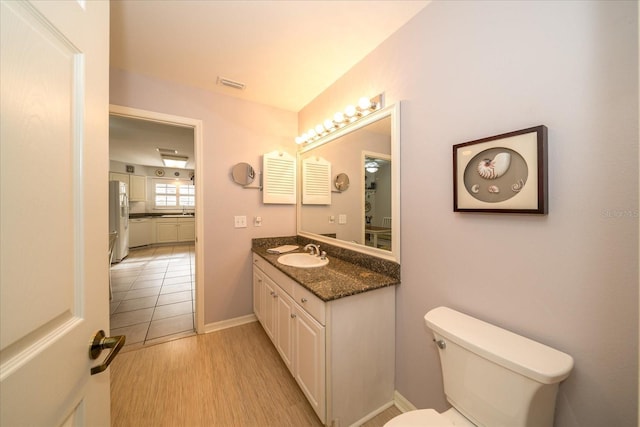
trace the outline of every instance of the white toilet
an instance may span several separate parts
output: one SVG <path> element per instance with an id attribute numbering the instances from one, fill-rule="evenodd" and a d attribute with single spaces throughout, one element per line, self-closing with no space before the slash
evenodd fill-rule
<path id="1" fill-rule="evenodd" d="M 409 411 L 390 420 L 384 427 L 430 426 L 437 427 L 453 426 L 512 427 L 552 427 L 558 384 L 568 376 L 574 364 L 571 356 L 539 343 L 445 307 L 438 307 L 428 312 L 424 317 L 427 325 L 433 332 L 439 351 L 446 398 L 453 407 L 441 414 L 432 409 Z"/>

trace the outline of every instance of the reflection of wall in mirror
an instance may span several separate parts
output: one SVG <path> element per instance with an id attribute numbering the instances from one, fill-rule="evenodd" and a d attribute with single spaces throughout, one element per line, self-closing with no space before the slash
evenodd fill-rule
<path id="1" fill-rule="evenodd" d="M 376 182 L 375 191 L 368 192 L 368 196 L 371 202 L 371 210 L 365 214 L 372 217 L 371 221 L 371 225 L 378 226 L 382 226 L 383 218 L 392 216 L 391 207 L 391 163 L 384 162 L 379 164 L 379 168 L 377 172 L 373 173 L 366 172 L 368 186 L 372 182 Z M 367 195 L 365 195 L 365 201 L 367 201 Z"/>
<path id="2" fill-rule="evenodd" d="M 304 205 L 300 207 L 301 230 L 317 234 L 335 234 L 337 239 L 364 244 L 361 240 L 365 221 L 363 213 L 362 198 L 360 191 L 364 186 L 365 171 L 362 162 L 362 151 L 369 151 L 391 154 L 391 138 L 389 134 L 383 134 L 366 131 L 366 128 L 362 128 L 348 134 L 303 154 L 301 158 L 303 159 L 309 156 L 321 156 L 331 162 L 333 174 L 345 173 L 350 176 L 351 184 L 349 190 L 341 193 L 332 193 L 331 205 L 321 206 Z M 338 217 L 342 214 L 347 216 L 347 224 L 338 224 Z M 335 217 L 335 223 L 331 224 L 329 220 L 330 215 Z"/>

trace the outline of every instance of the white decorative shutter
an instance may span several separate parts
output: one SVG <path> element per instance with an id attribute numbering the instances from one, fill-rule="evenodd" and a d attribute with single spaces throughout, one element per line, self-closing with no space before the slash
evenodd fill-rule
<path id="1" fill-rule="evenodd" d="M 331 163 L 323 158 L 315 157 L 310 157 L 302 160 L 302 177 L 303 175 L 302 185 L 303 189 L 302 194 L 302 204 L 331 205 Z"/>
<path id="2" fill-rule="evenodd" d="M 263 203 L 268 204 L 296 204 L 296 158 L 284 152 L 275 151 L 263 155 Z"/>

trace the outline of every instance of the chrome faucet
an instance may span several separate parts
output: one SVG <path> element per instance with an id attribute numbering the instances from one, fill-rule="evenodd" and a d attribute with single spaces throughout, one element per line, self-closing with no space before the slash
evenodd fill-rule
<path id="1" fill-rule="evenodd" d="M 316 244 L 307 244 L 304 248 L 305 251 L 309 251 L 310 253 L 310 255 L 314 255 L 319 256 L 320 254 L 320 246 Z"/>

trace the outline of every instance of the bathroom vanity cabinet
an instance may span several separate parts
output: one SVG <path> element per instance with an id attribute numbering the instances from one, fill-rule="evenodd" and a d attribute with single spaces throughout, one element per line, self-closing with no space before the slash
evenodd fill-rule
<path id="1" fill-rule="evenodd" d="M 395 286 L 387 286 L 341 298 L 323 300 L 262 257 L 253 253 L 253 300 L 254 312 L 288 368 L 320 419 L 326 425 L 348 426 L 373 416 L 378 411 L 389 406 L 393 400 L 395 357 Z"/>

